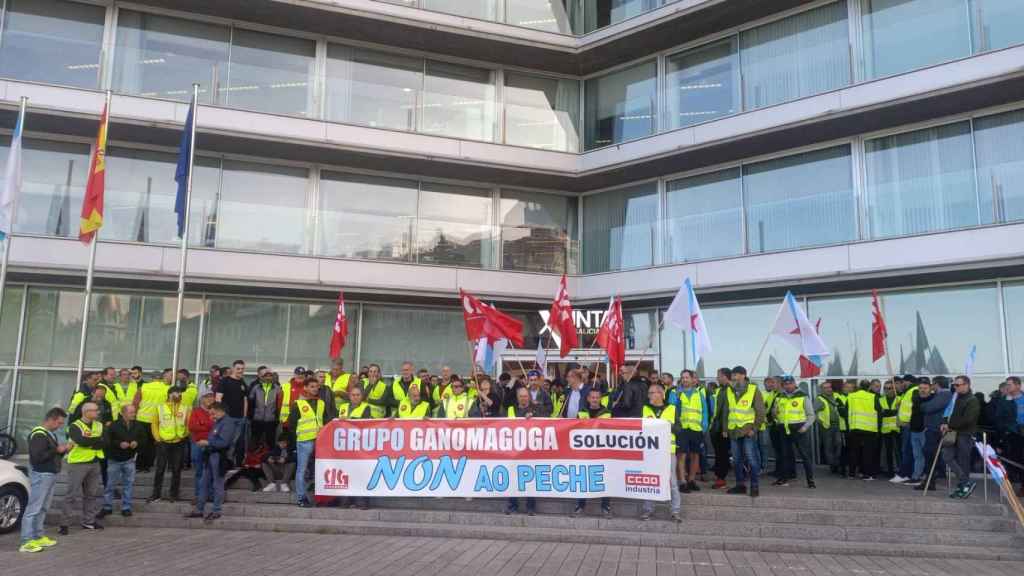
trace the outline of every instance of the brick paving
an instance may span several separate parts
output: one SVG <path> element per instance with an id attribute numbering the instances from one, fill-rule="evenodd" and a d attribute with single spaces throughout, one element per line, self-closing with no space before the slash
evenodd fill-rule
<path id="1" fill-rule="evenodd" d="M 773 553 L 534 542 L 505 542 L 473 539 L 470 533 L 463 539 L 238 532 L 177 529 L 139 529 L 111 528 L 94 534 L 76 530 L 55 548 L 33 555 L 17 553 L 17 534 L 0 537 L 0 571 L 3 576 L 82 576 L 90 574 L 118 574 L 128 576 L 254 576 L 266 575 L 399 576 L 554 576 L 558 575 L 601 576 L 1017 576 L 1024 572 L 1024 562 L 937 560 L 894 557 Z"/>

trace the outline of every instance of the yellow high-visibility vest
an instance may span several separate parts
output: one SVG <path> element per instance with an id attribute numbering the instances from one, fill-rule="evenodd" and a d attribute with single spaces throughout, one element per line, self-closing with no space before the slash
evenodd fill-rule
<path id="1" fill-rule="evenodd" d="M 729 410 L 728 417 L 728 429 L 731 430 L 739 429 L 752 424 L 756 421 L 756 413 L 753 405 L 756 392 L 756 387 L 752 384 L 748 384 L 747 389 L 738 400 L 732 387 L 727 388 L 727 398 Z"/>
<path id="2" fill-rule="evenodd" d="M 163 403 L 158 406 L 157 413 L 158 421 L 157 423 L 160 441 L 167 443 L 176 443 L 182 441 L 188 436 L 187 421 L 188 408 L 182 403 L 176 405 L 169 403 Z"/>
<path id="3" fill-rule="evenodd" d="M 105 458 L 103 449 L 88 448 L 77 444 L 68 452 L 67 461 L 70 464 L 86 463 Z M 72 426 L 77 426 L 85 437 L 98 437 L 102 436 L 103 430 L 103 426 L 99 421 L 95 420 L 90 425 L 85 423 L 80 419 L 73 422 Z"/>
<path id="4" fill-rule="evenodd" d="M 300 442 L 314 441 L 323 426 L 324 411 L 325 403 L 321 401 L 316 402 L 316 409 L 314 410 L 308 400 L 299 398 L 295 403 L 299 413 L 299 417 L 296 426 L 296 440 Z"/>
<path id="5" fill-rule="evenodd" d="M 912 416 L 913 400 L 913 394 L 917 387 L 909 387 L 900 398 L 900 400 L 897 417 L 897 421 L 898 425 L 909 425 Z"/>
<path id="6" fill-rule="evenodd" d="M 144 383 L 141 388 L 141 397 L 137 417 L 138 421 L 150 424 L 157 418 L 157 407 L 166 402 L 170 386 L 161 380 Z"/>
<path id="7" fill-rule="evenodd" d="M 467 418 L 472 400 L 468 392 L 463 392 L 462 394 L 449 396 L 444 405 L 445 413 L 445 417 L 448 419 Z"/>
<path id="8" fill-rule="evenodd" d="M 876 396 L 871 392 L 864 390 L 859 390 L 848 395 L 847 401 L 848 405 L 848 413 L 850 430 L 873 432 L 879 432 L 878 421 L 878 413 L 876 409 L 875 402 Z"/>
<path id="9" fill-rule="evenodd" d="M 897 414 L 892 416 L 882 416 L 882 423 L 881 432 L 882 434 L 897 432 L 899 429 L 897 418 L 898 418 Z M 887 411 L 897 409 L 900 404 L 900 397 L 895 397 L 891 399 L 884 395 L 879 398 L 882 409 Z"/>
<path id="10" fill-rule="evenodd" d="M 429 403 L 421 400 L 414 407 L 407 397 L 399 403 L 398 412 L 398 418 L 403 419 L 425 419 L 429 410 Z"/>
<path id="11" fill-rule="evenodd" d="M 675 406 L 671 405 L 665 405 L 661 407 L 659 412 L 657 408 L 644 404 L 642 411 L 642 417 L 646 418 L 661 419 L 669 422 L 670 426 L 676 423 L 677 417 Z M 671 433 L 670 452 L 674 454 L 676 451 L 676 442 L 675 434 Z"/>
<path id="12" fill-rule="evenodd" d="M 680 393 L 677 396 L 679 400 L 681 410 L 680 419 L 680 424 L 683 429 L 699 432 L 703 432 L 703 415 L 704 405 L 706 400 L 704 391 L 701 389 L 696 389 L 688 398 L 686 394 Z"/>

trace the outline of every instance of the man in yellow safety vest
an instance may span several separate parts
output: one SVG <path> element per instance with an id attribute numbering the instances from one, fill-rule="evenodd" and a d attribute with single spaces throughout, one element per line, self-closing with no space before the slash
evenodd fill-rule
<path id="1" fill-rule="evenodd" d="M 750 497 L 759 497 L 759 480 L 761 460 L 758 441 L 758 431 L 765 421 L 765 404 L 760 391 L 747 378 L 747 372 L 744 366 L 735 366 L 732 371 L 732 383 L 726 390 L 726 402 L 722 408 L 722 417 L 728 429 L 722 433 L 731 440 L 731 451 L 734 461 L 736 485 L 726 492 L 730 494 L 747 494 L 746 482 L 749 468 L 750 488 Z"/>
<path id="2" fill-rule="evenodd" d="M 375 363 L 368 366 L 367 379 L 363 382 L 363 386 L 365 393 L 365 399 L 370 405 L 372 418 L 386 418 L 388 410 L 388 398 L 387 398 L 389 386 L 381 377 L 381 366 Z"/>
<path id="3" fill-rule="evenodd" d="M 176 502 L 180 494 L 180 484 L 182 468 L 185 458 L 188 434 L 188 424 L 190 409 L 181 402 L 183 392 L 182 388 L 176 386 L 169 389 L 167 401 L 157 406 L 157 417 L 151 424 L 151 431 L 156 445 L 156 462 L 152 493 L 147 503 L 162 501 L 162 489 L 164 474 L 169 469 L 171 476 L 169 495 L 169 502 Z"/>
<path id="4" fill-rule="evenodd" d="M 298 505 L 302 507 L 314 507 L 313 500 L 307 497 L 307 480 L 306 473 L 310 466 L 313 456 L 317 436 L 326 421 L 331 416 L 326 409 L 326 402 L 320 398 L 320 381 L 315 377 L 308 377 L 304 382 L 303 396 L 292 404 L 288 418 L 288 430 L 293 431 L 295 438 L 297 462 L 295 482 L 295 491 Z M 350 395 L 354 387 L 350 387 Z"/>
<path id="5" fill-rule="evenodd" d="M 442 404 L 439 414 L 439 418 L 456 419 L 467 418 L 472 404 L 472 399 L 466 389 L 465 384 L 458 375 L 452 374 L 450 383 L 451 393 Z"/>
<path id="6" fill-rule="evenodd" d="M 419 386 L 413 385 L 408 388 L 407 397 L 400 402 L 398 407 L 397 416 L 400 419 L 425 419 L 429 417 L 429 403 L 421 398 L 421 391 Z"/>
<path id="7" fill-rule="evenodd" d="M 824 463 L 830 466 L 830 471 L 834 474 L 839 474 L 841 466 L 840 462 L 841 458 L 842 441 L 839 428 L 839 414 L 836 396 L 833 391 L 832 381 L 826 381 L 821 384 L 820 392 L 813 402 L 816 415 L 816 422 L 821 443 L 824 454 Z"/>
<path id="8" fill-rule="evenodd" d="M 423 385 L 421 378 L 416 376 L 414 366 L 411 362 L 406 361 L 401 364 L 399 375 L 394 378 L 388 389 L 386 397 L 386 401 L 389 411 L 393 415 L 397 413 L 398 407 L 400 402 L 407 398 L 409 387 L 414 385 L 422 389 Z"/>
<path id="9" fill-rule="evenodd" d="M 886 463 L 886 475 L 892 479 L 898 476 L 895 466 L 900 457 L 900 431 L 898 423 L 898 413 L 901 400 L 897 394 L 895 385 L 892 380 L 887 380 L 883 385 L 879 403 L 884 413 L 889 414 L 882 417 L 880 432 L 879 453 L 879 461 Z"/>
<path id="10" fill-rule="evenodd" d="M 680 429 L 677 439 L 677 476 L 679 480 L 679 489 L 681 493 L 688 493 L 699 490 L 696 480 L 700 470 L 700 455 L 704 441 L 704 433 L 708 429 L 709 415 L 707 396 L 703 388 L 699 387 L 695 372 L 687 369 L 682 371 L 679 385 L 669 393 L 669 403 L 675 407 L 680 421 Z"/>
<path id="11" fill-rule="evenodd" d="M 84 401 L 81 406 L 81 418 L 73 422 L 68 428 L 69 444 L 71 448 L 66 457 L 67 464 L 68 491 L 64 499 L 58 533 L 62 535 L 68 534 L 75 506 L 80 502 L 80 525 L 84 530 L 100 530 L 104 528 L 95 520 L 100 509 L 99 502 L 101 479 L 100 462 L 104 457 L 104 447 L 106 443 L 105 427 L 98 421 L 99 407 L 91 401 Z"/>
<path id="12" fill-rule="evenodd" d="M 152 380 L 144 383 L 138 389 L 134 401 L 138 409 L 136 419 L 145 426 L 152 426 L 157 420 L 157 407 L 166 402 L 171 384 L 171 369 L 164 369 L 161 378 Z M 155 443 L 152 435 L 144 435 L 145 442 L 140 444 L 137 455 L 137 472 L 147 472 L 152 468 L 155 455 Z"/>
<path id="13" fill-rule="evenodd" d="M 844 411 L 849 425 L 847 464 L 849 478 L 854 478 L 859 469 L 862 480 L 874 480 L 878 466 L 878 449 L 879 433 L 883 416 L 888 414 L 881 405 L 879 394 L 872 393 L 870 380 L 863 380 L 858 384 L 858 389 L 847 396 L 846 405 L 839 408 Z"/>
<path id="14" fill-rule="evenodd" d="M 332 393 L 336 400 L 336 403 L 343 402 L 347 399 L 347 392 L 349 383 L 351 378 L 351 374 L 344 372 L 344 359 L 340 356 L 333 360 L 330 369 L 325 375 L 325 380 L 324 384 Z"/>
<path id="15" fill-rule="evenodd" d="M 798 388 L 794 378 L 788 374 L 781 378 L 782 390 L 776 395 L 774 403 L 775 420 L 781 428 L 782 438 L 782 454 L 778 465 L 780 473 L 778 479 L 774 482 L 774 486 L 788 486 L 790 480 L 796 480 L 796 458 L 798 454 L 802 461 L 808 489 L 817 488 L 814 481 L 812 457 L 810 446 L 810 431 L 816 420 L 813 403 L 809 401 L 806 393 Z"/>
<path id="16" fill-rule="evenodd" d="M 576 414 L 576 418 L 581 420 L 598 419 L 608 419 L 612 418 L 611 411 L 601 404 L 602 396 L 600 389 L 592 387 L 588 389 L 587 396 L 584 401 L 583 405 Z M 600 501 L 601 510 L 604 518 L 611 518 L 612 514 L 610 506 L 610 498 L 602 497 Z M 572 515 L 577 517 L 583 514 L 586 504 L 586 499 L 578 498 Z M 575 374 L 576 379 L 582 379 L 577 369 L 570 372 Z"/>
<path id="17" fill-rule="evenodd" d="M 662 419 L 670 423 L 672 435 L 668 446 L 670 453 L 674 455 L 677 449 L 676 438 L 680 430 L 679 419 L 675 407 L 666 402 L 664 386 L 659 379 L 651 383 L 648 389 L 648 401 L 642 408 L 642 418 Z M 677 523 L 681 523 L 680 511 L 681 501 L 678 486 L 678 479 L 675 466 L 670 466 L 670 479 L 669 483 L 672 519 Z M 650 500 L 643 500 L 641 520 L 648 520 L 654 512 L 654 502 Z"/>

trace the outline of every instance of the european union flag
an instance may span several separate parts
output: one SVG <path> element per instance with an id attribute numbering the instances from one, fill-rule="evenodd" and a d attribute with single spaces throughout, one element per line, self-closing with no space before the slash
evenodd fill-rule
<path id="1" fill-rule="evenodd" d="M 194 128 L 194 113 L 196 104 L 193 100 L 188 113 L 179 149 L 179 156 L 175 175 L 175 179 L 178 185 L 175 203 L 175 210 L 177 217 L 178 238 L 183 237 L 186 219 L 188 187 L 188 178 L 191 167 L 192 145 L 192 135 Z"/>

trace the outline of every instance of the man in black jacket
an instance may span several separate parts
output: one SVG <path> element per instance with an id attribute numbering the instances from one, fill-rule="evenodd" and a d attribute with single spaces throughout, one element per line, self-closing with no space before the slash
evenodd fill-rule
<path id="1" fill-rule="evenodd" d="M 20 552 L 38 552 L 57 543 L 45 536 L 43 531 L 45 518 L 49 508 L 57 478 L 60 472 L 62 455 L 71 449 L 69 445 L 59 443 L 55 432 L 64 426 L 67 414 L 62 408 L 54 407 L 48 411 L 42 424 L 33 429 L 29 435 L 30 487 L 29 500 L 22 520 Z"/>
<path id="2" fill-rule="evenodd" d="M 956 435 L 949 443 L 943 438 L 942 454 L 947 464 L 958 479 L 957 489 L 949 496 L 952 498 L 966 499 L 974 491 L 976 483 L 970 479 L 971 458 L 974 447 L 974 435 L 977 431 L 978 421 L 981 410 L 980 403 L 971 390 L 969 377 L 965 375 L 955 377 L 954 384 L 955 401 L 953 411 L 942 423 L 940 429 L 943 435 Z"/>
<path id="3" fill-rule="evenodd" d="M 643 407 L 647 400 L 647 381 L 634 370 L 630 374 L 628 378 L 624 377 L 618 388 L 610 394 L 610 408 L 614 418 L 641 418 Z"/>
<path id="4" fill-rule="evenodd" d="M 107 429 L 108 443 L 106 452 L 108 475 L 104 493 L 104 504 L 98 516 L 102 517 L 111 514 L 116 487 L 121 483 L 121 512 L 124 517 L 132 516 L 132 496 L 136 471 L 135 464 L 136 450 L 143 440 L 142 436 L 149 433 L 149 427 L 139 423 L 136 419 L 137 408 L 131 404 L 124 406 L 117 421 L 113 422 Z"/>

